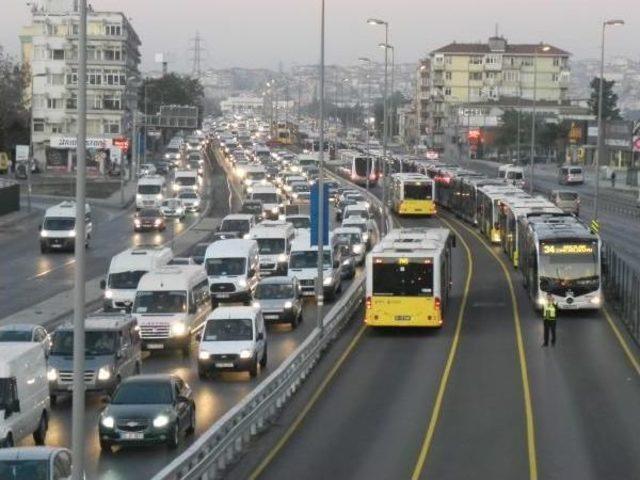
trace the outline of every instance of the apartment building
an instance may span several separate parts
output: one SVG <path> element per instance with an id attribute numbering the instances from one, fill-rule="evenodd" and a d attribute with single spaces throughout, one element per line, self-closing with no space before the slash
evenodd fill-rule
<path id="1" fill-rule="evenodd" d="M 78 47 L 79 17 L 77 0 L 43 0 L 32 4 L 31 24 L 23 28 L 21 36 L 23 61 L 30 65 L 32 79 L 26 96 L 32 100 L 32 128 L 33 157 L 39 168 L 51 171 L 72 171 L 75 160 L 78 71 Z M 137 100 L 137 91 L 131 78 L 139 77 L 140 53 L 140 39 L 123 12 L 99 12 L 89 8 L 87 26 L 87 163 L 89 171 L 103 171 L 109 166 L 114 140 L 131 136 L 132 118 Z"/>
<path id="2" fill-rule="evenodd" d="M 548 44 L 509 44 L 506 38 L 495 36 L 489 39 L 487 43 L 460 43 L 454 42 L 432 51 L 429 58 L 430 83 L 428 108 L 430 140 L 435 148 L 444 149 L 446 129 L 449 124 L 449 114 L 466 105 L 490 104 L 499 105 L 504 101 L 513 104 L 513 98 L 524 100 L 523 104 L 531 105 L 534 98 L 545 103 L 553 102 L 561 105 L 567 102 L 570 76 L 569 65 L 569 52 Z"/>

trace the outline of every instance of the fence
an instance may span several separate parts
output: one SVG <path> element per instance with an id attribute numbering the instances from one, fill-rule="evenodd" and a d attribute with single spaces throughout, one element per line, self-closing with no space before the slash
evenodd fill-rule
<path id="1" fill-rule="evenodd" d="M 0 215 L 2 215 L 20 210 L 20 188 L 19 184 L 13 181 L 9 180 L 0 179 Z"/>
<path id="2" fill-rule="evenodd" d="M 640 345 L 640 274 L 626 262 L 615 252 L 613 248 L 603 245 L 603 258 L 605 267 L 603 278 L 603 286 L 607 303 L 614 309 L 628 330 L 633 339 Z"/>

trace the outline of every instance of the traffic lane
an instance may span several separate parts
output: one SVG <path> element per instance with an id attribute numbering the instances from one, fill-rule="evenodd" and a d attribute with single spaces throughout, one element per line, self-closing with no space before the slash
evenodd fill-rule
<path id="1" fill-rule="evenodd" d="M 268 326 L 268 350 L 269 362 L 266 368 L 261 370 L 257 378 L 253 379 L 245 372 L 225 372 L 206 380 L 200 380 L 197 373 L 197 346 L 193 342 L 191 356 L 185 359 L 180 352 L 155 352 L 150 355 L 145 353 L 142 365 L 142 374 L 170 373 L 179 375 L 192 387 L 196 404 L 196 434 L 183 440 L 179 449 L 173 451 L 164 446 L 117 448 L 110 454 L 101 452 L 98 437 L 98 424 L 100 412 L 104 409 L 103 396 L 95 394 L 87 394 L 84 433 L 86 448 L 86 471 L 88 478 L 100 478 L 106 480 L 122 480 L 134 478 L 150 478 L 192 443 L 218 419 L 258 385 L 288 357 L 315 327 L 315 304 L 308 300 L 304 306 L 304 321 L 294 330 L 285 325 Z M 52 411 L 46 445 L 71 446 L 71 398 L 61 397 Z M 32 446 L 34 441 L 27 439 L 20 446 Z M 329 303 L 324 309 L 332 308 Z"/>
<path id="2" fill-rule="evenodd" d="M 444 326 L 440 329 L 383 329 L 367 328 L 345 362 L 285 445 L 260 476 L 267 479 L 294 478 L 322 479 L 329 478 L 410 478 L 417 459 L 454 334 L 460 307 L 467 268 L 464 253 L 459 249 L 453 252 L 454 279 L 449 308 Z M 418 221 L 403 221 L 404 225 L 438 226 L 437 219 Z M 250 451 L 242 462 L 255 464 L 262 459 L 253 459 Z M 244 467 L 241 472 L 231 474 L 230 479 L 248 475 Z M 354 324 L 362 324 L 361 314 L 353 319 Z"/>
<path id="3" fill-rule="evenodd" d="M 523 331 L 528 363 L 537 438 L 540 478 L 551 479 L 579 478 L 584 479 L 621 478 L 637 478 L 640 473 L 640 384 L 640 378 L 628 360 L 602 312 L 560 312 L 557 322 L 557 342 L 555 347 L 542 347 L 543 326 L 540 315 L 534 312 L 525 290 L 517 289 L 523 322 Z M 636 358 L 640 358 L 640 349 L 630 341 L 629 346 Z M 514 280 L 520 280 L 520 275 L 513 271 Z M 619 329 L 625 328 L 615 319 Z"/>
<path id="4" fill-rule="evenodd" d="M 453 366 L 445 394 L 440 418 L 421 478 L 455 479 L 464 478 L 496 478 L 500 479 L 527 478 L 529 474 L 523 390 L 517 351 L 512 301 L 506 279 L 498 262 L 482 245 L 477 238 L 454 221 L 454 226 L 469 245 L 474 262 L 474 273 L 456 361 Z"/>

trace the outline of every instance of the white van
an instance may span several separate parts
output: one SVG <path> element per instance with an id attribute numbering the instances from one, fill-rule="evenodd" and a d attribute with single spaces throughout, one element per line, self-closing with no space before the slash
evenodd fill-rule
<path id="1" fill-rule="evenodd" d="M 249 165 L 244 168 L 243 187 L 247 193 L 252 193 L 252 186 L 263 185 L 268 185 L 267 174 L 265 167 L 261 165 Z"/>
<path id="2" fill-rule="evenodd" d="M 252 191 L 250 194 L 250 199 L 262 201 L 262 218 L 273 220 L 277 220 L 280 216 L 282 204 L 281 203 L 281 199 L 278 190 L 275 186 L 268 184 L 270 185 L 256 185 L 252 187 Z"/>
<path id="3" fill-rule="evenodd" d="M 165 180 L 163 176 L 159 175 L 152 175 L 139 178 L 137 186 L 136 201 L 136 208 L 138 209 L 152 207 L 160 207 L 164 199 L 165 191 Z"/>
<path id="4" fill-rule="evenodd" d="M 216 305 L 221 302 L 242 302 L 248 305 L 252 300 L 254 291 L 260 279 L 259 270 L 259 249 L 256 241 L 247 239 L 227 239 L 212 243 L 207 249 L 204 259 L 204 266 L 208 277 L 212 305 Z"/>
<path id="5" fill-rule="evenodd" d="M 282 221 L 263 221 L 254 227 L 250 232 L 250 239 L 255 240 L 258 244 L 259 251 L 260 271 L 260 276 L 275 275 L 286 275 L 289 257 L 289 253 L 291 248 L 291 243 L 295 235 L 295 230 L 292 224 Z"/>
<path id="6" fill-rule="evenodd" d="M 41 345 L 28 343 L 9 343 L 0 344 L 0 412 L 0 446 L 9 447 L 16 445 L 29 435 L 33 435 L 33 439 L 37 445 L 44 445 L 47 431 L 50 412 L 50 405 L 49 386 L 47 378 L 47 368 L 44 350 Z"/>
<path id="7" fill-rule="evenodd" d="M 202 379 L 215 372 L 223 370 L 238 371 L 248 371 L 251 377 L 256 377 L 258 372 L 258 365 L 263 369 L 267 364 L 267 345 L 266 330 L 262 313 L 259 307 L 220 307 L 210 314 L 201 335 L 198 358 L 198 375 Z"/>
<path id="8" fill-rule="evenodd" d="M 167 266 L 146 274 L 139 281 L 132 312 L 139 325 L 144 350 L 181 349 L 185 355 L 189 355 L 191 344 L 191 335 L 199 330 L 211 309 L 211 304 L 206 273 L 200 265 L 187 265 L 183 266 Z"/>
<path id="9" fill-rule="evenodd" d="M 73 201 L 65 201 L 47 209 L 42 223 L 40 226 L 40 241 L 41 253 L 46 253 L 51 250 L 69 250 L 73 251 L 75 247 L 76 237 L 75 219 L 76 213 L 76 203 Z M 92 231 L 91 209 L 89 204 L 85 204 L 85 235 L 84 244 L 88 246 Z"/>
<path id="10" fill-rule="evenodd" d="M 502 180 L 505 180 L 507 170 L 515 166 L 512 164 L 504 164 L 506 165 L 501 165 L 498 169 L 498 178 Z"/>
<path id="11" fill-rule="evenodd" d="M 174 174 L 173 185 L 172 187 L 174 192 L 176 193 L 184 189 L 184 190 L 189 189 L 198 192 L 200 188 L 201 179 L 198 175 L 197 171 L 191 170 L 176 170 Z"/>
<path id="12" fill-rule="evenodd" d="M 127 249 L 112 257 L 106 279 L 101 281 L 100 287 L 105 290 L 103 307 L 105 311 L 120 310 L 130 311 L 136 294 L 136 290 L 140 279 L 143 275 L 166 265 L 174 257 L 171 248 L 151 245 L 142 245 L 133 248 Z"/>
<path id="13" fill-rule="evenodd" d="M 499 171 L 499 175 L 504 174 L 502 178 L 506 184 L 515 186 L 521 188 L 523 188 L 525 184 L 525 177 L 524 168 L 511 165 L 500 167 Z"/>
<path id="14" fill-rule="evenodd" d="M 310 235 L 302 234 L 295 238 L 292 244 L 289 260 L 288 271 L 288 277 L 296 277 L 299 281 L 302 294 L 312 296 L 316 295 L 315 288 L 317 273 L 318 245 L 312 246 L 310 240 Z M 331 237 L 330 245 L 323 246 L 323 278 L 324 296 L 329 299 L 334 298 L 342 289 L 341 277 L 342 273 L 342 268 L 339 250 L 333 237 Z"/>

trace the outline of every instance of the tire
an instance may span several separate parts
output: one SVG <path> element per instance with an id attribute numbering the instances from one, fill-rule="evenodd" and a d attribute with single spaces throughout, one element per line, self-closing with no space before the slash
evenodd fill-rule
<path id="1" fill-rule="evenodd" d="M 110 442 L 100 439 L 99 442 L 101 451 L 105 453 L 112 453 L 112 446 Z"/>
<path id="2" fill-rule="evenodd" d="M 178 448 L 179 444 L 179 430 L 177 420 L 176 423 L 173 428 L 171 434 L 167 440 L 167 444 L 168 448 L 173 450 Z"/>
<path id="3" fill-rule="evenodd" d="M 265 344 L 265 348 L 263 356 L 261 360 L 260 361 L 260 367 L 262 368 L 266 368 L 268 359 L 267 352 L 267 347 Z"/>
<path id="4" fill-rule="evenodd" d="M 299 315 L 293 318 L 290 323 L 291 327 L 291 328 L 295 330 L 298 327 L 299 323 Z"/>
<path id="5" fill-rule="evenodd" d="M 192 407 L 189 420 L 189 424 L 185 432 L 186 435 L 193 435 L 195 432 L 196 424 L 195 407 L 193 404 Z"/>
<path id="6" fill-rule="evenodd" d="M 43 412 L 40 419 L 37 430 L 33 432 L 33 437 L 34 441 L 37 446 L 41 446 L 45 445 L 45 441 L 48 428 L 48 422 L 46 412 Z"/>
<path id="7" fill-rule="evenodd" d="M 257 358 L 256 358 L 253 363 L 249 370 L 250 377 L 253 378 L 257 377 L 258 373 L 258 362 Z"/>
<path id="8" fill-rule="evenodd" d="M 138 363 L 136 363 L 134 370 L 134 375 L 140 375 L 141 373 L 141 365 L 138 361 Z"/>
<path id="9" fill-rule="evenodd" d="M 342 281 L 340 281 L 337 288 L 336 289 L 336 293 L 342 293 Z M 334 296 L 335 298 L 335 295 Z"/>

